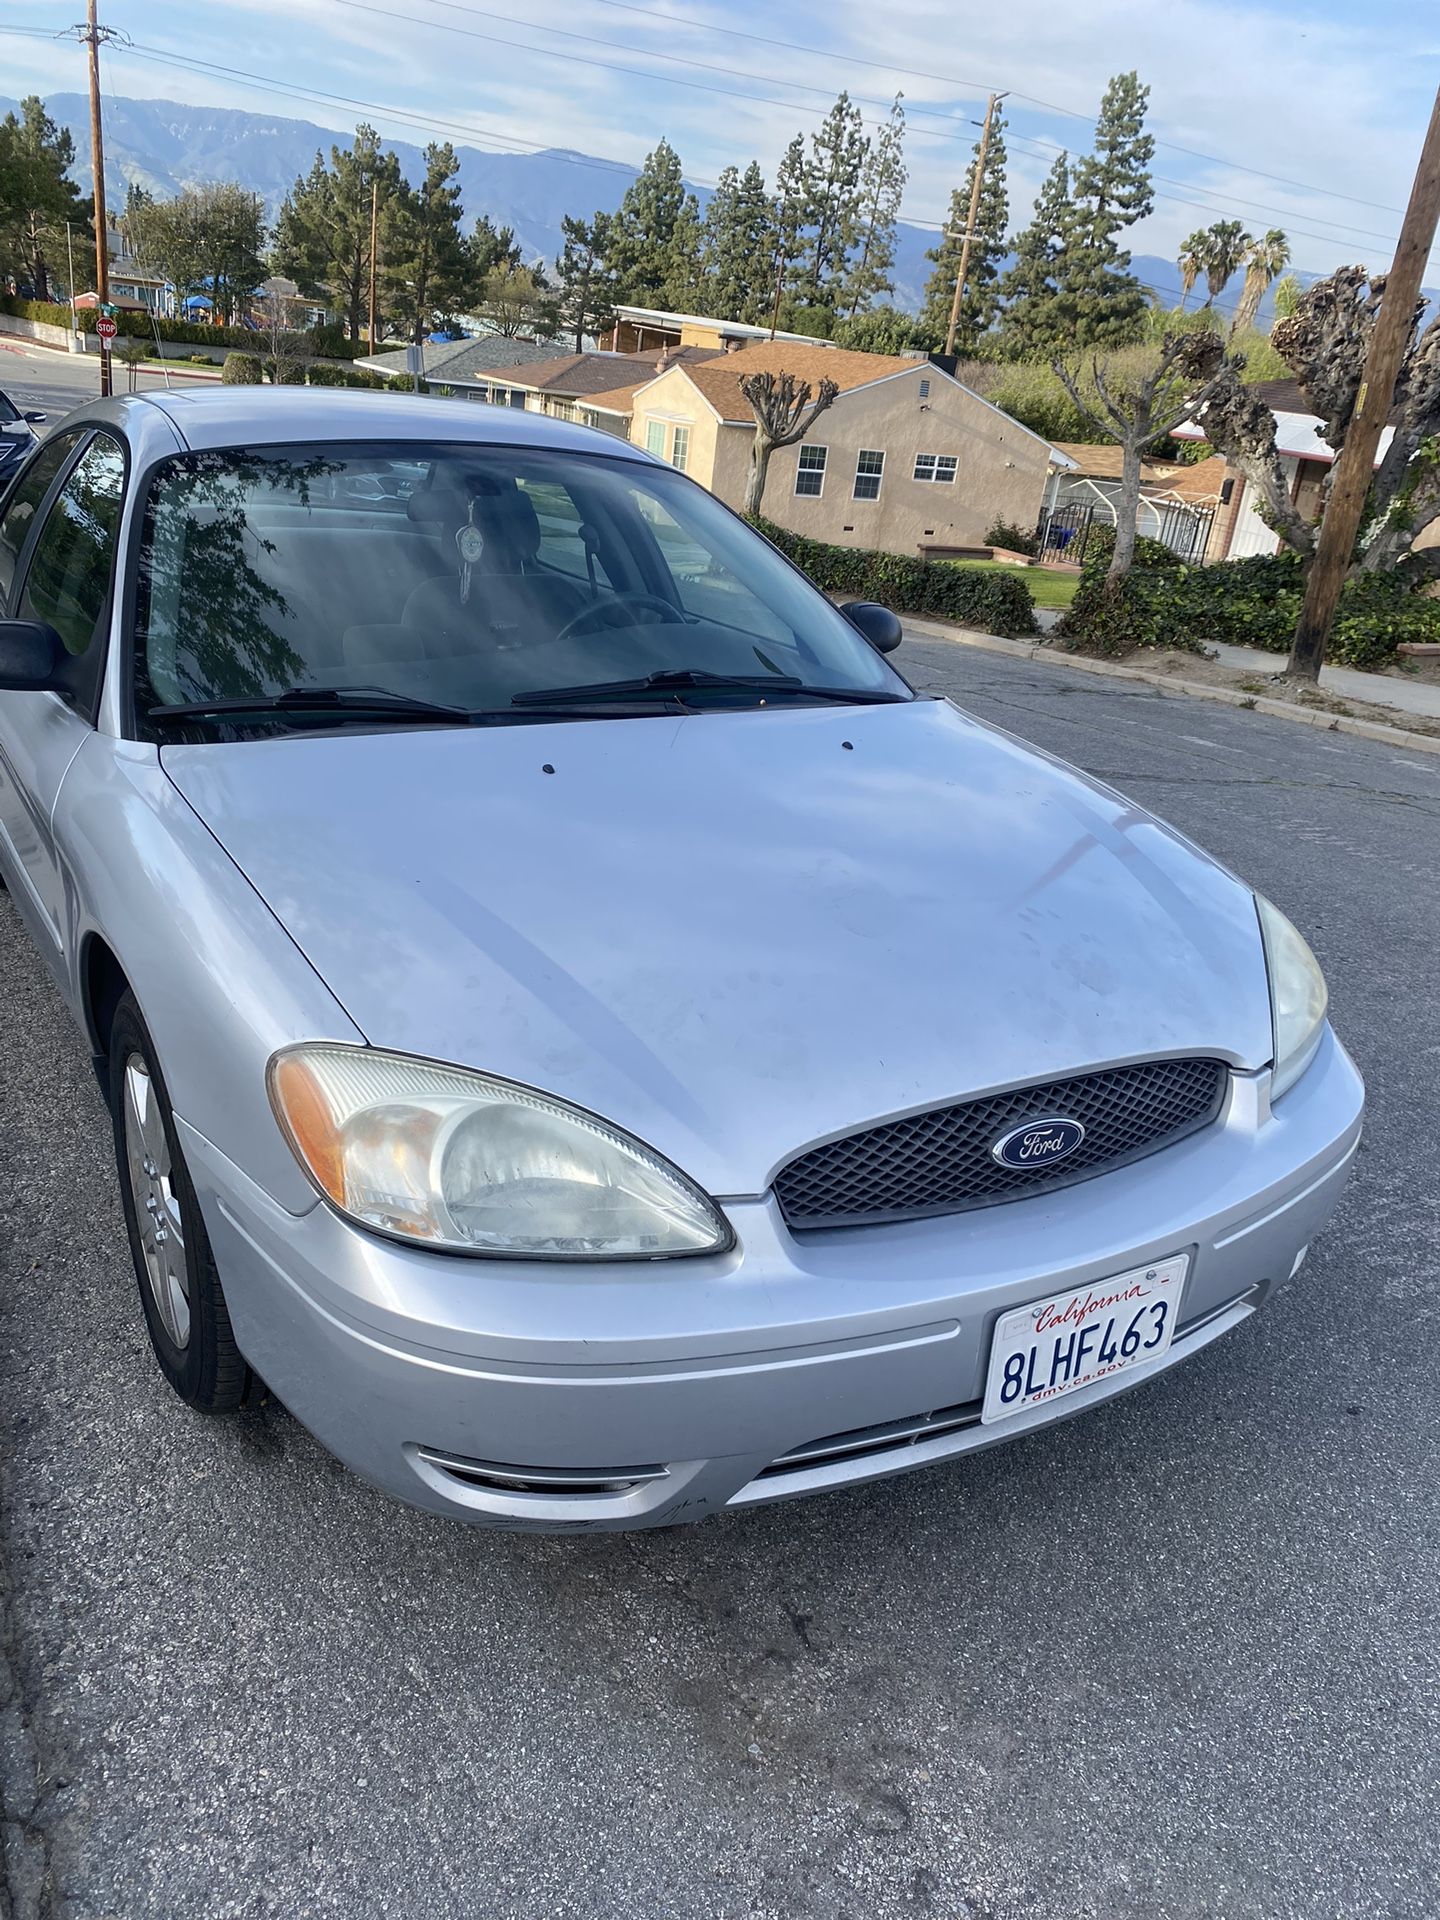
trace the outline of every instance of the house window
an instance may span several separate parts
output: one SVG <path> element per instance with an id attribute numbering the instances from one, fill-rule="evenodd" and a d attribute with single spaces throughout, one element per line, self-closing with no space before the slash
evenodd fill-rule
<path id="1" fill-rule="evenodd" d="M 511 389 L 509 396 L 509 404 L 513 408 L 525 409 L 527 402 L 527 395 L 524 389 Z"/>
<path id="2" fill-rule="evenodd" d="M 958 464 L 958 457 L 923 453 L 918 453 L 915 459 L 913 478 L 917 481 L 951 484 L 955 480 Z"/>
<path id="3" fill-rule="evenodd" d="M 569 399 L 550 399 L 548 403 L 547 409 L 553 417 L 563 420 L 574 422 L 577 416 L 576 402 Z M 542 404 L 546 404 L 542 398 Z"/>
<path id="4" fill-rule="evenodd" d="M 665 424 L 658 420 L 648 419 L 646 423 L 645 436 L 646 451 L 663 460 L 665 449 Z"/>
<path id="5" fill-rule="evenodd" d="M 853 492 L 855 500 L 873 500 L 879 497 L 885 457 L 884 452 L 879 450 L 862 450 L 858 453 Z"/>
<path id="6" fill-rule="evenodd" d="M 828 450 L 826 446 L 802 445 L 799 450 L 795 489 L 796 496 L 817 497 L 822 496 Z"/>
<path id="7" fill-rule="evenodd" d="M 672 430 L 671 463 L 674 467 L 683 472 L 687 470 L 690 439 L 690 427 L 677 424 Z"/>

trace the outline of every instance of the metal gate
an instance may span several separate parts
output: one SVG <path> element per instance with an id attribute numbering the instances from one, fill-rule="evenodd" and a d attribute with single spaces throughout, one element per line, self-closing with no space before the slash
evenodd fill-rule
<path id="1" fill-rule="evenodd" d="M 1058 558 L 1077 564 L 1083 561 L 1091 527 L 1095 519 L 1095 508 L 1092 504 L 1071 503 L 1056 507 L 1043 514 L 1038 528 L 1037 555 Z"/>

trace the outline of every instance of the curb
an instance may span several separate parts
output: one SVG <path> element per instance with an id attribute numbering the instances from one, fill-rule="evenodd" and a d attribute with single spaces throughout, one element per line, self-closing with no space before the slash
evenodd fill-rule
<path id="1" fill-rule="evenodd" d="M 1261 695 L 1254 696 L 1078 655 L 1062 654 L 1038 642 L 1011 639 L 907 617 L 903 623 L 918 634 L 1014 658 L 1036 661 L 1107 678 L 1115 678 L 1148 685 L 1164 694 L 1198 699 L 1259 712 L 1326 731 L 1346 733 L 1378 742 L 1440 756 L 1440 737 L 1413 732 L 1405 727 L 1305 709 Z"/>

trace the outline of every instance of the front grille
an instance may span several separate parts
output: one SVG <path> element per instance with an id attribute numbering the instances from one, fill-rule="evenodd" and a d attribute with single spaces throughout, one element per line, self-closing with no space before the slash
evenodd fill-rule
<path id="1" fill-rule="evenodd" d="M 809 1471 L 818 1467 L 875 1456 L 896 1454 L 978 1424 L 982 1402 L 974 1401 L 917 1417 L 828 1436 L 797 1448 L 778 1458 L 756 1476 L 757 1480 L 776 1479 Z"/>
<path id="2" fill-rule="evenodd" d="M 775 1192 L 789 1226 L 799 1230 L 862 1224 L 971 1209 L 1062 1187 L 1152 1153 L 1212 1122 L 1221 1110 L 1228 1079 L 1226 1065 L 1210 1058 L 1149 1062 L 1011 1090 L 879 1125 L 812 1149 L 787 1165 L 775 1180 Z M 1086 1132 L 1080 1147 L 1061 1163 L 1044 1171 L 1008 1168 L 994 1161 L 991 1150 L 998 1138 L 1026 1121 L 1059 1116 L 1080 1121 Z"/>

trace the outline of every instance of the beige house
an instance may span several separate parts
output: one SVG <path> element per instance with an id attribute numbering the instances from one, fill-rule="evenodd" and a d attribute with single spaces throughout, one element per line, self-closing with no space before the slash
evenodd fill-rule
<path id="1" fill-rule="evenodd" d="M 1049 473 L 1069 471 L 1067 457 L 923 357 L 880 355 L 778 341 L 747 345 L 709 359 L 672 364 L 648 380 L 587 396 L 578 417 L 614 432 L 627 428 L 630 440 L 682 469 L 736 509 L 743 503 L 756 422 L 739 384 L 749 372 L 791 372 L 816 387 L 823 378 L 835 381 L 841 392 L 800 443 L 774 451 L 769 467 L 762 511 L 778 525 L 820 540 L 905 554 L 940 554 L 979 547 L 997 519 L 1032 529 L 1039 519 Z"/>

